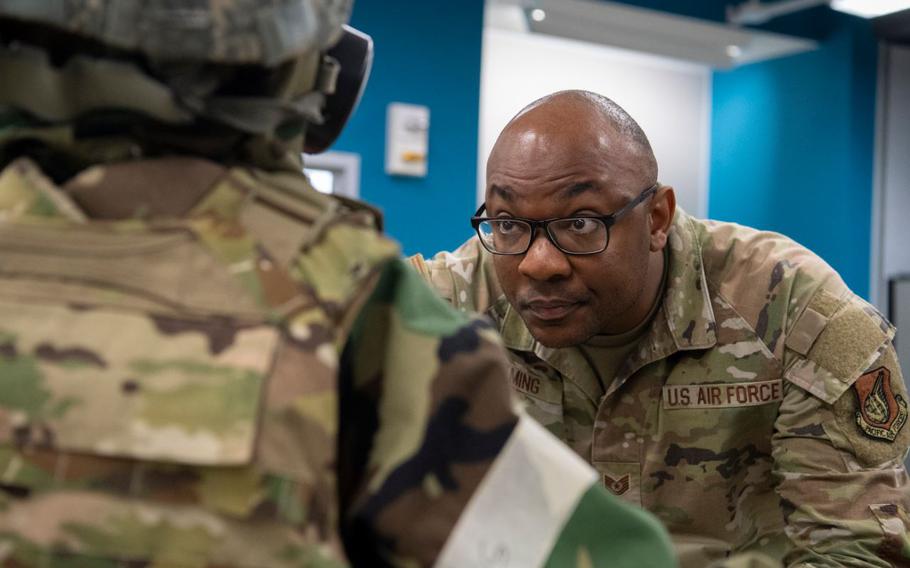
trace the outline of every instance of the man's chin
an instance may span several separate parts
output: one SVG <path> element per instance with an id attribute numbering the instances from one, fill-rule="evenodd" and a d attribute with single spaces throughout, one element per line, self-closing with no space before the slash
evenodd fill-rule
<path id="1" fill-rule="evenodd" d="M 575 346 L 584 343 L 590 336 L 579 332 L 578 327 L 561 326 L 557 327 L 528 325 L 528 329 L 535 340 L 544 346 L 550 348 L 562 348 Z"/>

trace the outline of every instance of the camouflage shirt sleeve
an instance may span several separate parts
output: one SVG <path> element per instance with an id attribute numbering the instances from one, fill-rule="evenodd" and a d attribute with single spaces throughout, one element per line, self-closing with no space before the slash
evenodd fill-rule
<path id="1" fill-rule="evenodd" d="M 493 267 L 492 256 L 484 250 L 477 238 L 472 237 L 453 252 L 439 252 L 430 259 L 426 259 L 420 254 L 410 257 L 409 262 L 440 296 L 460 311 L 467 312 L 485 313 L 502 294 Z"/>
<path id="2" fill-rule="evenodd" d="M 592 469 L 515 408 L 506 378 L 507 363 L 496 333 L 483 321 L 459 314 L 441 301 L 403 261 L 388 262 L 357 319 L 342 356 L 339 485 L 345 547 L 354 566 L 437 566 L 448 568 L 482 565 L 484 558 L 507 558 L 515 566 L 600 566 L 619 558 L 615 566 L 673 566 L 668 537 L 649 515 L 617 503 L 598 486 Z"/>
<path id="3" fill-rule="evenodd" d="M 779 480 L 778 490 L 787 524 L 785 529 L 795 548 L 786 560 L 789 566 L 910 566 L 910 542 L 907 512 L 910 508 L 910 484 L 903 463 L 910 440 L 910 430 L 907 426 L 907 391 L 891 340 L 894 330 L 871 306 L 850 293 L 832 294 L 824 290 L 817 292 L 789 330 L 785 355 L 785 392 L 772 440 L 775 473 Z"/>

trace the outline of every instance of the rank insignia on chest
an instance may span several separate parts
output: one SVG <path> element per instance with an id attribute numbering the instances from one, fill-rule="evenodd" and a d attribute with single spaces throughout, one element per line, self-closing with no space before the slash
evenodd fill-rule
<path id="1" fill-rule="evenodd" d="M 603 474 L 603 480 L 604 486 L 614 494 L 618 496 L 621 496 L 628 492 L 631 486 L 631 482 L 630 475 L 626 474 L 614 479 L 607 474 Z"/>
<path id="2" fill-rule="evenodd" d="M 855 419 L 858 426 L 868 437 L 893 442 L 907 421 L 908 413 L 908 406 L 906 401 L 899 395 L 894 394 L 891 383 L 891 371 L 884 367 L 879 367 L 862 375 L 854 384 L 858 407 L 855 413 Z"/>

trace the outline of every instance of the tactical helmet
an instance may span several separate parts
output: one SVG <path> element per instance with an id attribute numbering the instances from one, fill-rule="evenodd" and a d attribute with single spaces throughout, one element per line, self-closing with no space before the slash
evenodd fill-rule
<path id="1" fill-rule="evenodd" d="M 307 123 L 307 151 L 320 151 L 334 141 L 361 94 L 373 55 L 371 38 L 344 25 L 349 18 L 353 0 L 0 0 L 0 18 L 57 30 L 114 49 L 142 56 L 177 98 L 180 107 L 194 115 L 205 116 L 249 133 L 271 135 L 296 119 Z M 203 67 L 257 67 L 275 71 L 283 77 L 272 93 L 255 93 L 251 96 L 233 96 L 215 92 L 214 81 L 202 71 Z M 83 108 L 71 109 L 66 117 L 47 111 L 46 118 L 60 120 L 81 111 L 94 110 L 85 102 Z M 73 76 L 52 84 L 69 87 L 60 91 L 74 93 Z M 166 71 L 179 67 L 179 80 L 173 81 Z M 71 75 L 85 78 L 85 69 Z M 11 100 L 4 100 L 0 91 L 0 104 L 11 104 Z M 20 102 L 30 90 L 22 88 Z M 30 92 L 39 91 L 37 83 Z"/>

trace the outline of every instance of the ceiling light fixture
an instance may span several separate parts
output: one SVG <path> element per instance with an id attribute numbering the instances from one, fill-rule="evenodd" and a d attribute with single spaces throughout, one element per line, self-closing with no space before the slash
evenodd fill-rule
<path id="1" fill-rule="evenodd" d="M 546 17 L 546 12 L 542 9 L 536 8 L 531 11 L 530 15 L 532 19 L 536 22 L 540 22 L 544 21 Z"/>
<path id="2" fill-rule="evenodd" d="M 865 18 L 873 18 L 894 12 L 910 9 L 910 0 L 832 0 L 831 7 L 836 10 Z"/>
<path id="3" fill-rule="evenodd" d="M 527 6 L 528 0 L 487 0 L 488 13 L 490 5 L 524 3 L 523 16 L 531 32 L 586 42 L 597 43 L 707 64 L 719 69 L 725 69 L 754 62 L 817 49 L 817 43 L 805 39 L 738 27 L 641 8 L 604 0 L 533 0 L 533 8 Z M 545 19 L 539 20 L 534 14 L 537 9 L 544 13 Z M 810 0 L 816 3 L 829 0 Z"/>

